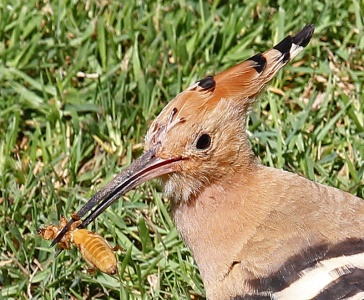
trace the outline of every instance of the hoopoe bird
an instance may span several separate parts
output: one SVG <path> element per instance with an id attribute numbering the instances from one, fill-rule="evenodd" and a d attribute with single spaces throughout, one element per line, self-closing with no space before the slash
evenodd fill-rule
<path id="1" fill-rule="evenodd" d="M 364 299 L 364 201 L 348 193 L 316 183 L 295 174 L 261 165 L 255 157 L 248 140 L 246 126 L 248 114 L 258 95 L 277 72 L 292 59 L 309 43 L 314 31 L 314 25 L 307 25 L 295 35 L 287 37 L 274 47 L 214 76 L 207 77 L 193 84 L 174 98 L 162 111 L 152 124 L 145 137 L 145 153 L 98 192 L 81 208 L 77 215 L 84 218 L 82 226 L 86 226 L 109 206 L 127 192 L 143 182 L 160 177 L 166 194 L 171 200 L 173 218 L 180 235 L 191 251 L 200 271 L 208 300 L 269 299 L 301 300 L 314 299 Z M 72 220 L 55 240 L 54 245 L 71 225 Z"/>

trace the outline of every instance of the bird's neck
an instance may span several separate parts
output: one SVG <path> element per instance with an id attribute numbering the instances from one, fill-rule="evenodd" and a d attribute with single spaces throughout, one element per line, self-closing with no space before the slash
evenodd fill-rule
<path id="1" fill-rule="evenodd" d="M 197 196 L 192 198 L 189 202 L 174 206 L 173 211 L 174 220 L 181 237 L 191 250 L 201 273 L 205 286 L 208 282 L 211 276 L 211 282 L 223 279 L 227 274 L 232 266 L 232 262 L 234 259 L 234 248 L 236 251 L 236 260 L 238 260 L 238 253 L 255 233 L 257 226 L 262 223 L 267 216 L 268 212 L 264 208 L 264 204 L 260 206 L 250 207 L 245 210 L 244 206 L 248 204 L 241 195 L 243 186 L 247 187 L 252 186 L 251 181 L 255 180 L 255 169 L 249 171 L 249 176 L 235 176 L 231 179 L 227 178 L 222 182 L 215 183 L 205 187 Z M 232 223 L 239 223 L 241 226 L 231 226 Z M 235 248 L 238 243 L 240 248 Z M 239 241 L 235 240 L 239 236 Z M 220 271 L 225 269 L 225 273 Z M 251 192 L 248 188 L 247 193 Z M 238 215 L 236 212 L 242 212 Z M 252 224 L 258 224 L 253 227 Z"/>

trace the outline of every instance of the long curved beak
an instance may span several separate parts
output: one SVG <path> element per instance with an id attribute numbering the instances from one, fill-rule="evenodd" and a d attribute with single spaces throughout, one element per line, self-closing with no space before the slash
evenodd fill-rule
<path id="1" fill-rule="evenodd" d="M 73 222 L 80 219 L 89 212 L 90 213 L 83 221 L 80 227 L 85 227 L 98 217 L 102 212 L 123 195 L 140 184 L 149 180 L 178 170 L 178 163 L 183 159 L 182 157 L 163 159 L 156 156 L 156 149 L 150 149 L 137 159 L 127 168 L 116 176 L 113 180 L 106 185 L 91 198 L 72 218 L 52 242 L 51 247 L 58 243 L 69 229 Z"/>

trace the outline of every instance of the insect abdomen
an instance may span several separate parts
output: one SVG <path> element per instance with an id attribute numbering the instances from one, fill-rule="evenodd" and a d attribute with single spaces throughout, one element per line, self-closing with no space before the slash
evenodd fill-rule
<path id="1" fill-rule="evenodd" d="M 87 262 L 92 266 L 107 274 L 112 275 L 117 274 L 117 261 L 113 250 L 107 242 L 100 236 L 89 231 L 84 229 L 81 229 L 74 232 L 73 239 L 74 244 L 80 249 L 82 255 Z"/>

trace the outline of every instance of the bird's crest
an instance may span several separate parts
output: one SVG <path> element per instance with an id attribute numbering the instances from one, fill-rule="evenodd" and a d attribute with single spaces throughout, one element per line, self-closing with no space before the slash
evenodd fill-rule
<path id="1" fill-rule="evenodd" d="M 149 131 L 146 140 L 149 141 L 162 139 L 161 132 L 165 133 L 175 125 L 189 118 L 198 118 L 205 114 L 205 112 L 213 110 L 221 100 L 229 100 L 238 101 L 244 112 L 248 111 L 254 102 L 256 98 L 270 80 L 309 43 L 314 31 L 314 26 L 308 23 L 300 32 L 293 36 L 288 36 L 272 48 L 261 54 L 257 54 L 241 63 L 213 76 L 208 76 L 192 84 L 185 90 L 176 96 L 164 109 L 154 122 Z M 170 121 L 171 115 L 174 119 L 173 122 Z"/>

